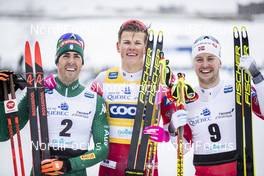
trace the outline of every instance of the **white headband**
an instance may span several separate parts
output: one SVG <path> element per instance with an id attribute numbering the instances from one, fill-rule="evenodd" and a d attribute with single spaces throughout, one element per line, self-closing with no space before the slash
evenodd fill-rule
<path id="1" fill-rule="evenodd" d="M 199 54 L 204 53 L 208 53 L 212 54 L 216 56 L 220 59 L 221 59 L 221 47 L 219 43 L 214 37 L 210 36 L 201 36 L 195 41 L 192 47 L 192 58 L 194 58 Z"/>

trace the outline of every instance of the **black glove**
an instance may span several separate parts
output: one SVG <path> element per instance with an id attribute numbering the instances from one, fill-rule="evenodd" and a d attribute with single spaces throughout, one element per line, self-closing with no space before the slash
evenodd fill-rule
<path id="1" fill-rule="evenodd" d="M 144 171 L 143 170 L 131 169 L 127 168 L 126 170 L 125 168 L 125 176 L 144 176 Z"/>
<path id="2" fill-rule="evenodd" d="M 15 86 L 15 92 L 18 89 L 23 90 L 26 86 L 26 82 L 24 78 L 19 74 L 14 74 L 13 71 L 5 70 L 0 70 L 0 101 L 3 101 L 4 100 L 3 87 L 3 81 L 6 81 L 8 86 L 7 85 L 8 89 L 8 93 L 10 93 L 10 80 L 9 78 L 11 74 L 13 75 L 13 79 Z"/>

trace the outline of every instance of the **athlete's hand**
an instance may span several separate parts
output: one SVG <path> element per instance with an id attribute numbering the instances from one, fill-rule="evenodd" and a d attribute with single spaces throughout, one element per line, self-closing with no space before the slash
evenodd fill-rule
<path id="1" fill-rule="evenodd" d="M 8 94 L 9 92 L 10 94 L 10 85 L 9 87 L 10 81 L 9 82 L 10 78 L 10 75 L 12 75 L 14 84 L 15 86 L 15 90 L 19 89 L 23 90 L 25 88 L 26 84 L 26 82 L 23 77 L 19 74 L 14 74 L 14 72 L 9 70 L 0 70 L 0 101 L 3 101 L 4 100 L 3 89 L 3 81 L 7 81 Z"/>
<path id="2" fill-rule="evenodd" d="M 6 72 L 10 72 L 6 70 L 0 70 L 0 81 L 7 81 L 9 77 L 9 74 Z M 12 71 L 12 73 L 13 73 L 13 72 Z"/>
<path id="3" fill-rule="evenodd" d="M 172 114 L 171 122 L 173 125 L 175 129 L 176 129 L 187 124 L 187 116 L 188 118 L 187 114 L 188 114 L 186 110 L 177 110 L 176 112 Z"/>
<path id="4" fill-rule="evenodd" d="M 249 56 L 243 56 L 240 58 L 240 62 L 239 67 L 244 69 L 249 73 L 250 73 L 252 77 L 256 77 L 260 72 L 259 71 L 257 68 L 256 63 L 254 59 L 255 58 L 253 58 Z"/>
<path id="5" fill-rule="evenodd" d="M 168 142 L 170 138 L 169 136 L 169 132 L 164 130 L 162 127 L 158 126 L 148 126 L 150 127 L 146 127 L 143 132 L 145 133 L 143 134 L 149 134 L 149 138 L 154 142 Z"/>
<path id="6" fill-rule="evenodd" d="M 57 159 L 46 159 L 41 162 L 41 173 L 42 173 L 46 175 L 60 175 L 64 174 L 64 161 L 61 161 Z"/>

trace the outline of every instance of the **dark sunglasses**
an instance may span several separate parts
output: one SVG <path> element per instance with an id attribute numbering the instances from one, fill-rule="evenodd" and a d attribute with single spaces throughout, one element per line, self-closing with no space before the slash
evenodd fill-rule
<path id="1" fill-rule="evenodd" d="M 60 41 L 69 40 L 74 40 L 79 42 L 82 48 L 84 48 L 84 40 L 77 34 L 71 33 L 67 33 L 63 35 L 59 38 L 57 45 L 57 46 L 62 42 Z"/>

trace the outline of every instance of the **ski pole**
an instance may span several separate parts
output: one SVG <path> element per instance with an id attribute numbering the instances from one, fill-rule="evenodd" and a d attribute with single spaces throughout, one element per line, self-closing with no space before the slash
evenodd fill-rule
<path id="1" fill-rule="evenodd" d="M 14 118 L 16 129 L 17 136 L 18 146 L 19 154 L 20 164 L 21 172 L 22 176 L 26 175 L 25 174 L 24 163 L 23 156 L 22 147 L 21 138 L 19 124 L 19 120 L 17 114 L 16 115 L 15 113 Z M 15 88 L 13 80 L 13 76 L 11 73 L 10 78 L 10 83 L 11 97 L 14 101 L 15 99 L 16 101 Z"/>
<path id="2" fill-rule="evenodd" d="M 183 127 L 179 127 L 177 130 L 178 135 L 177 140 L 178 147 L 177 150 L 177 176 L 183 176 L 184 172 L 183 153 L 184 153 L 183 142 Z M 179 109 L 185 109 L 184 104 L 185 106 L 185 85 L 184 81 L 185 79 L 185 75 L 181 73 L 179 73 L 177 74 L 178 78 L 178 81 L 176 89 L 177 93 L 178 96 L 176 101 L 176 105 L 178 108 Z"/>
<path id="3" fill-rule="evenodd" d="M 11 148 L 13 164 L 14 174 L 16 176 L 18 176 L 17 164 L 16 159 L 16 153 L 14 143 L 13 133 L 11 117 L 7 117 L 8 129 L 8 131 L 10 139 Z M 12 102 L 12 100 L 9 101 L 7 86 L 7 84 L 4 80 L 3 84 L 4 96 L 5 104 L 4 102 L 5 106 L 5 113 L 7 116 L 8 110 L 10 107 L 11 109 L 13 105 L 14 107 L 14 102 Z"/>

